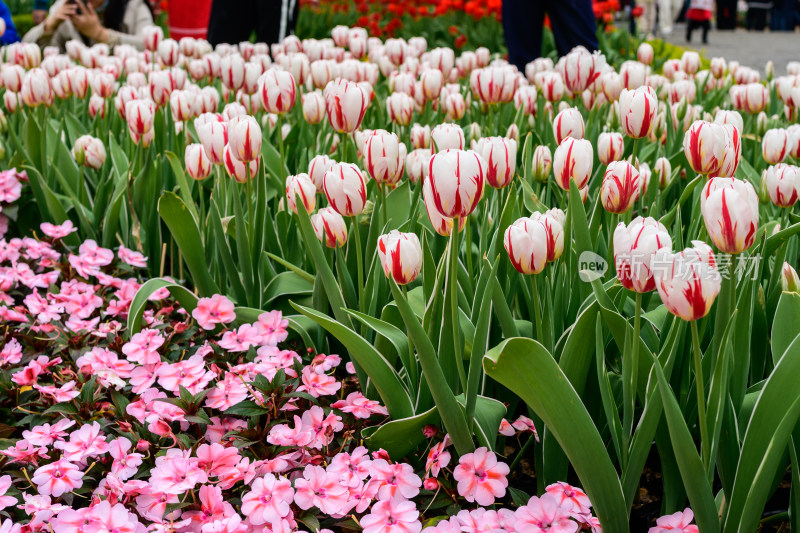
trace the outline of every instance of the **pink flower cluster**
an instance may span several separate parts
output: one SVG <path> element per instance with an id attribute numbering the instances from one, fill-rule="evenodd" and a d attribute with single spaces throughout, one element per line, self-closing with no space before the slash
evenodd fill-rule
<path id="1" fill-rule="evenodd" d="M 0 171 L 0 239 L 8 232 L 9 217 L 8 212 L 10 207 L 20 198 L 22 190 L 22 182 L 28 181 L 27 175 L 25 171 L 17 172 L 15 168 L 3 171 Z M 7 213 L 2 213 L 5 208 Z"/>

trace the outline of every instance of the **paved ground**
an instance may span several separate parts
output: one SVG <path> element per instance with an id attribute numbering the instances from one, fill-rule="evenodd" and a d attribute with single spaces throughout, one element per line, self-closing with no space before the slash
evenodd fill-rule
<path id="1" fill-rule="evenodd" d="M 701 43 L 701 33 L 698 29 L 692 34 L 693 43 L 689 46 L 702 52 L 709 57 L 721 56 L 729 60 L 737 60 L 743 65 L 763 71 L 765 63 L 771 59 L 775 66 L 775 75 L 781 75 L 786 73 L 786 66 L 789 61 L 800 61 L 800 32 L 749 32 L 743 29 L 732 31 L 722 31 L 710 30 L 708 38 L 709 43 L 705 45 Z M 686 46 L 686 29 L 685 24 L 675 24 L 673 33 L 666 40 L 677 45 Z"/>

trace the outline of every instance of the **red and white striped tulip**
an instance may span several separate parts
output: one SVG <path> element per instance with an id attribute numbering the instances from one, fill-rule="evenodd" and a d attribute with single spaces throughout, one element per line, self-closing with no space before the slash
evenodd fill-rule
<path id="1" fill-rule="evenodd" d="M 622 130 L 629 137 L 636 139 L 647 137 L 653 127 L 658 109 L 658 102 L 656 92 L 652 87 L 645 86 L 632 90 L 623 89 L 619 96 L 619 113 Z"/>
<path id="2" fill-rule="evenodd" d="M 665 157 L 659 157 L 656 161 L 653 169 L 659 181 L 659 188 L 664 189 L 672 181 L 672 168 L 669 160 Z"/>
<path id="3" fill-rule="evenodd" d="M 449 120 L 461 120 L 464 116 L 466 112 L 466 102 L 462 94 L 457 92 L 441 92 L 440 105 Z"/>
<path id="4" fill-rule="evenodd" d="M 187 174 L 192 178 L 196 180 L 202 180 L 206 178 L 210 175 L 212 164 L 201 143 L 195 143 L 187 146 L 185 150 L 185 165 Z"/>
<path id="5" fill-rule="evenodd" d="M 303 116 L 307 123 L 315 125 L 318 124 L 325 118 L 326 110 L 325 101 L 321 91 L 316 90 L 302 95 L 302 106 Z"/>
<path id="6" fill-rule="evenodd" d="M 164 38 L 163 31 L 160 26 L 152 25 L 142 29 L 142 38 L 145 49 L 151 52 L 155 52 L 157 50 L 160 43 Z"/>
<path id="7" fill-rule="evenodd" d="M 364 143 L 364 162 L 366 170 L 379 186 L 385 184 L 394 185 L 400 179 L 404 167 L 406 152 L 401 153 L 401 144 L 396 134 L 380 129 L 373 131 L 366 139 Z"/>
<path id="8" fill-rule="evenodd" d="M 604 175 L 600 190 L 600 196 L 604 207 L 608 212 L 619 214 L 628 211 L 639 197 L 641 186 L 639 173 L 628 161 L 615 161 L 610 163 Z"/>
<path id="9" fill-rule="evenodd" d="M 614 161 L 618 161 L 622 158 L 624 147 L 623 137 L 621 133 L 615 132 L 604 132 L 599 135 L 597 143 L 598 158 L 603 165 L 608 165 Z"/>
<path id="10" fill-rule="evenodd" d="M 558 113 L 553 122 L 553 129 L 557 144 L 559 144 L 567 137 L 571 137 L 575 139 L 583 139 L 585 134 L 585 125 L 580 111 L 576 108 L 570 107 Z"/>
<path id="11" fill-rule="evenodd" d="M 756 191 L 749 182 L 734 178 L 720 177 L 714 177 L 707 182 L 701 194 L 701 210 L 709 236 L 718 249 L 728 254 L 737 254 L 748 249 L 754 241 L 759 222 L 758 197 Z"/>
<path id="12" fill-rule="evenodd" d="M 418 183 L 428 175 L 428 166 L 431 155 L 428 149 L 420 148 L 422 149 L 415 149 L 407 154 L 405 166 L 410 180 L 414 183 Z"/>
<path id="13" fill-rule="evenodd" d="M 695 121 L 689 128 L 684 137 L 683 144 L 684 151 L 689 164 L 693 170 L 699 174 L 703 174 L 713 176 L 717 175 L 724 161 L 724 151 L 728 141 L 728 135 L 725 129 L 720 125 L 704 121 Z"/>
<path id="14" fill-rule="evenodd" d="M 718 110 L 715 115 L 714 122 L 717 124 L 724 125 L 728 124 L 732 125 L 738 129 L 740 133 L 742 132 L 744 127 L 743 122 L 743 118 L 739 112 L 732 110 Z"/>
<path id="15" fill-rule="evenodd" d="M 627 227 L 624 223 L 620 222 L 614 232 L 613 241 L 614 254 L 617 277 L 623 286 L 635 292 L 644 293 L 652 291 L 655 287 L 652 265 L 653 259 L 658 251 L 664 249 L 671 252 L 672 242 L 670 235 L 664 225 L 651 217 L 645 218 L 637 217 Z"/>
<path id="16" fill-rule="evenodd" d="M 323 207 L 311 216 L 310 220 L 317 236 L 328 248 L 335 248 L 343 246 L 347 240 L 347 227 L 344 218 L 331 207 Z"/>
<path id="17" fill-rule="evenodd" d="M 203 146 L 204 150 L 210 161 L 214 164 L 224 164 L 224 152 L 228 142 L 228 127 L 227 122 L 222 122 L 214 120 L 198 126 L 196 122 L 196 129 L 199 139 Z"/>
<path id="18" fill-rule="evenodd" d="M 574 94 L 580 94 L 590 86 L 602 72 L 606 64 L 605 58 L 602 54 L 596 53 L 592 54 L 583 48 L 576 48 L 563 57 L 563 62 L 559 62 L 561 66 L 559 70 L 563 78 L 567 89 Z"/>
<path id="19" fill-rule="evenodd" d="M 157 46 L 156 53 L 159 60 L 166 66 L 174 66 L 178 64 L 180 57 L 180 47 L 177 41 L 169 38 L 161 41 Z"/>
<path id="20" fill-rule="evenodd" d="M 456 124 L 452 123 L 444 123 L 438 125 L 433 128 L 430 134 L 432 155 L 438 152 L 450 149 L 457 150 L 463 150 L 465 145 L 465 137 L 462 128 Z"/>
<path id="21" fill-rule="evenodd" d="M 574 181 L 579 189 L 585 188 L 591 175 L 593 164 L 593 152 L 591 142 L 587 140 L 577 140 L 568 136 L 556 149 L 553 159 L 553 167 L 556 183 L 564 190 L 570 190 L 570 181 Z"/>
<path id="22" fill-rule="evenodd" d="M 40 68 L 35 68 L 28 71 L 23 79 L 20 91 L 20 97 L 27 107 L 35 107 L 41 105 L 51 105 L 54 99 L 54 96 L 49 76 L 45 70 Z"/>
<path id="23" fill-rule="evenodd" d="M 336 163 L 337 162 L 325 154 L 314 156 L 309 163 L 308 174 L 315 186 L 317 192 L 323 192 L 324 177 L 327 172 L 333 168 Z"/>
<path id="24" fill-rule="evenodd" d="M 99 114 L 101 118 L 105 118 L 106 110 L 106 100 L 100 96 L 94 94 L 89 98 L 88 112 L 91 118 L 95 118 Z"/>
<path id="25" fill-rule="evenodd" d="M 402 126 L 408 126 L 411 122 L 415 106 L 415 102 L 413 97 L 405 93 L 399 92 L 394 92 L 387 98 L 386 103 L 387 112 L 391 121 Z"/>
<path id="26" fill-rule="evenodd" d="M 125 114 L 129 130 L 133 136 L 134 134 L 138 136 L 144 135 L 151 131 L 153 126 L 156 107 L 154 102 L 150 100 L 145 100 L 137 99 L 126 103 Z"/>
<path id="27" fill-rule="evenodd" d="M 798 186 L 800 186 L 800 168 L 790 165 L 780 163 L 776 165 L 768 167 L 766 171 L 766 186 L 771 202 L 779 207 L 784 208 L 790 207 L 795 204 L 798 199 Z"/>
<path id="28" fill-rule="evenodd" d="M 784 262 L 781 272 L 781 280 L 782 290 L 785 292 L 800 292 L 800 279 L 797 272 L 788 262 Z"/>
<path id="29" fill-rule="evenodd" d="M 532 172 L 533 178 L 537 181 L 542 182 L 546 181 L 552 169 L 552 165 L 553 161 L 551 152 L 548 146 L 544 145 L 539 145 L 534 150 L 532 162 Z"/>
<path id="30" fill-rule="evenodd" d="M 434 100 L 438 98 L 444 84 L 444 77 L 442 71 L 438 69 L 425 69 L 420 76 L 422 91 L 425 100 L 430 101 Z"/>
<path id="31" fill-rule="evenodd" d="M 447 149 L 433 155 L 429 163 L 429 175 L 428 179 L 431 183 L 432 199 L 437 210 L 444 216 L 452 218 L 465 218 L 476 208 L 483 193 L 486 163 L 478 154 L 472 151 L 466 151 L 454 149 Z"/>
<path id="32" fill-rule="evenodd" d="M 382 235 L 378 238 L 377 246 L 379 258 L 385 274 L 389 278 L 393 279 L 398 284 L 403 285 L 413 282 L 418 276 L 422 267 L 422 252 L 420 243 L 416 233 L 402 233 L 394 229 L 390 233 Z"/>
<path id="33" fill-rule="evenodd" d="M 259 159 L 255 159 L 246 163 L 234 156 L 229 144 L 224 148 L 223 158 L 225 167 L 230 177 L 234 178 L 239 183 L 247 183 L 248 177 L 252 179 L 257 175 L 259 164 Z"/>
<path id="34" fill-rule="evenodd" d="M 220 77 L 222 82 L 225 87 L 232 91 L 237 91 L 243 86 L 245 74 L 245 60 L 241 55 L 235 54 L 223 56 L 220 62 Z"/>
<path id="35" fill-rule="evenodd" d="M 646 42 L 642 42 L 639 46 L 637 50 L 637 59 L 642 63 L 646 65 L 650 65 L 654 58 L 654 51 L 653 46 Z"/>
<path id="36" fill-rule="evenodd" d="M 530 216 L 530 219 L 541 222 L 544 226 L 547 233 L 547 262 L 552 262 L 558 259 L 563 252 L 564 244 L 564 228 L 565 216 L 564 212 L 557 208 L 553 208 L 543 213 L 535 212 Z"/>
<path id="37" fill-rule="evenodd" d="M 672 314 L 687 321 L 694 321 L 707 315 L 721 289 L 721 277 L 717 268 L 712 248 L 702 241 L 693 241 L 693 247 L 674 254 L 664 249 L 658 252 L 653 259 L 652 267 L 656 288 L 663 303 Z"/>
<path id="38" fill-rule="evenodd" d="M 610 103 L 618 100 L 622 91 L 624 88 L 623 79 L 617 72 L 610 71 L 603 74 L 600 78 L 600 85 L 605 96 Z"/>
<path id="39" fill-rule="evenodd" d="M 412 145 L 415 149 L 430 148 L 431 142 L 431 130 L 429 125 L 423 126 L 415 122 L 411 129 L 410 136 Z"/>
<path id="40" fill-rule="evenodd" d="M 356 83 L 341 78 L 337 78 L 326 86 L 324 93 L 326 100 L 327 112 L 330 124 L 337 133 L 352 133 L 358 129 L 361 124 L 369 102 L 369 95 Z"/>
<path id="41" fill-rule="evenodd" d="M 762 140 L 762 154 L 764 159 L 768 164 L 773 165 L 777 164 L 783 161 L 788 153 L 789 143 L 789 137 L 786 129 L 769 129 L 765 133 Z"/>
<path id="42" fill-rule="evenodd" d="M 362 212 L 366 203 L 366 183 L 361 170 L 355 164 L 347 163 L 337 163 L 325 175 L 323 179 L 323 189 L 330 205 L 341 215 L 347 217 L 356 216 Z"/>
<path id="43" fill-rule="evenodd" d="M 95 169 L 102 167 L 106 159 L 106 152 L 103 144 L 100 139 L 87 135 L 83 135 L 77 139 L 73 148 L 73 154 L 78 164 Z"/>
<path id="44" fill-rule="evenodd" d="M 647 66 L 638 61 L 629 61 L 622 62 L 622 64 L 619 71 L 624 87 L 630 90 L 633 90 L 645 85 L 647 70 Z"/>
<path id="45" fill-rule="evenodd" d="M 562 76 L 558 72 L 552 71 L 549 71 L 541 73 L 541 86 L 539 87 L 546 100 L 551 103 L 560 101 L 563 97 L 564 93 L 564 84 Z"/>
<path id="46" fill-rule="evenodd" d="M 712 57 L 710 64 L 710 68 L 712 75 L 716 78 L 722 78 L 725 74 L 726 69 L 727 71 L 727 65 L 725 59 L 721 57 Z"/>
<path id="47" fill-rule="evenodd" d="M 307 213 L 313 212 L 316 205 L 316 187 L 308 174 L 300 173 L 301 174 L 287 176 L 285 184 L 285 190 L 287 205 L 292 212 L 297 214 L 297 199 L 298 197 L 304 206 Z"/>
<path id="48" fill-rule="evenodd" d="M 296 84 L 295 79 L 290 72 L 273 68 L 262 74 L 258 81 L 259 90 L 264 108 L 270 113 L 281 114 L 289 112 L 295 104 L 296 96 Z"/>
<path id="49" fill-rule="evenodd" d="M 503 188 L 510 184 L 515 175 L 517 154 L 517 141 L 508 138 L 500 137 L 487 137 L 479 140 L 475 146 L 475 151 L 482 156 L 486 164 L 486 181 L 492 187 L 498 189 Z"/>
<path id="50" fill-rule="evenodd" d="M 726 124 L 722 126 L 725 130 L 726 136 L 726 144 L 724 150 L 723 162 L 717 174 L 722 177 L 735 176 L 741 157 L 742 146 L 741 145 L 741 136 L 740 131 L 733 124 Z"/>
<path id="51" fill-rule="evenodd" d="M 241 115 L 235 117 L 228 122 L 227 130 L 228 136 L 228 143 L 231 149 L 232 155 L 244 163 L 258 159 L 261 151 L 262 141 L 262 130 L 255 118 L 249 115 Z"/>
<path id="52" fill-rule="evenodd" d="M 547 264 L 549 235 L 544 223 L 540 220 L 528 217 L 524 217 L 515 221 L 504 233 L 504 246 L 511 262 L 515 269 L 521 273 L 527 275 L 540 273 Z"/>

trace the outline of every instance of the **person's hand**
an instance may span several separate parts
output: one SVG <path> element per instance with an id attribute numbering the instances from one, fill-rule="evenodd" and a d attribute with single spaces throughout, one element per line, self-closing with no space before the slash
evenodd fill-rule
<path id="1" fill-rule="evenodd" d="M 76 0 L 81 12 L 75 12 L 70 18 L 73 25 L 80 33 L 86 37 L 95 41 L 103 41 L 106 30 L 102 25 L 97 14 L 91 4 L 82 0 Z"/>
<path id="2" fill-rule="evenodd" d="M 55 32 L 62 22 L 72 17 L 76 13 L 77 5 L 66 2 L 64 2 L 56 9 L 54 13 L 46 18 L 44 22 L 44 28 L 47 34 Z"/>
<path id="3" fill-rule="evenodd" d="M 32 18 L 35 25 L 42 23 L 47 17 L 48 11 L 46 10 L 36 9 L 32 11 Z"/>

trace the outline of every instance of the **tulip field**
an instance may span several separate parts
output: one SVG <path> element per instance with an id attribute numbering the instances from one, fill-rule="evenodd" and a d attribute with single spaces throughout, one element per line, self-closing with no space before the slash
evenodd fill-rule
<path id="1" fill-rule="evenodd" d="M 430 45 L 423 35 L 377 38 L 362 27 L 336 26 L 317 38 L 288 37 L 279 44 L 210 45 L 203 40 L 167 38 L 154 26 L 143 37 L 144 50 L 69 42 L 65 53 L 22 43 L 0 51 L 0 477 L 0 533 L 531 532 L 740 532 L 800 530 L 800 215 L 800 61 L 777 73 L 687 51 L 678 59 L 620 32 L 605 37 L 620 45 L 592 53 L 578 47 L 559 59 L 537 58 L 520 71 L 472 37 L 461 49 Z"/>

